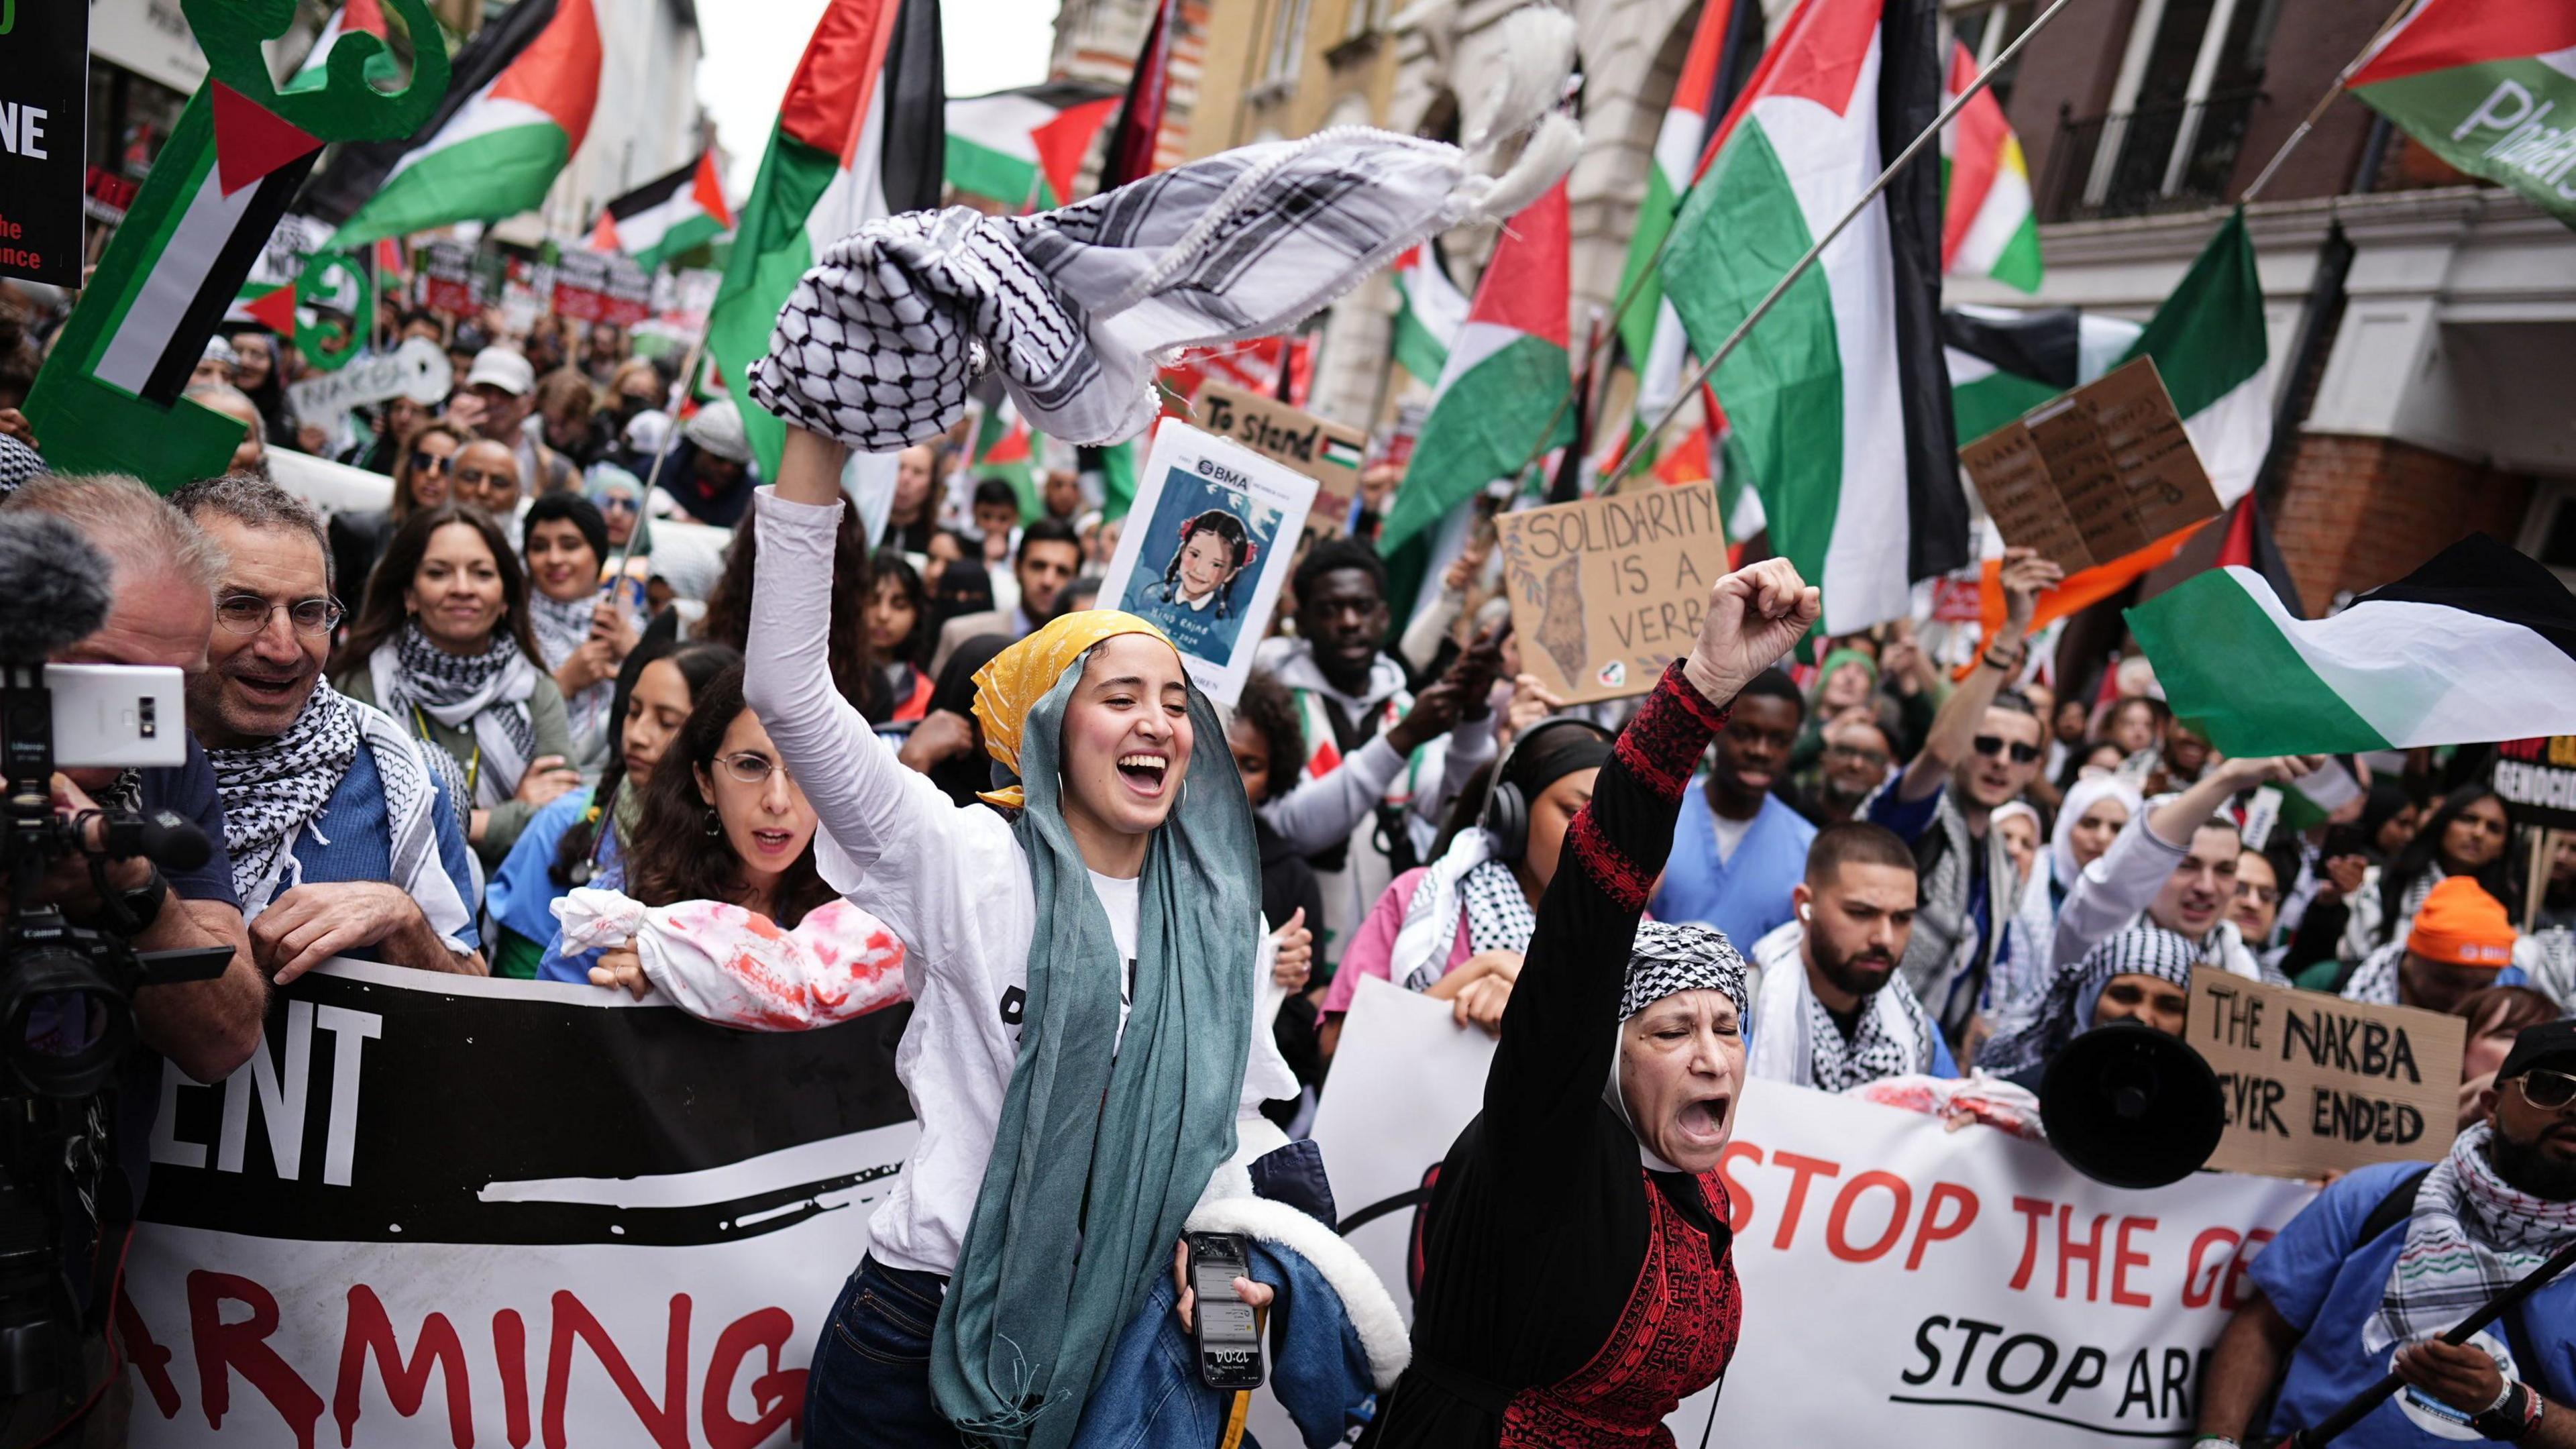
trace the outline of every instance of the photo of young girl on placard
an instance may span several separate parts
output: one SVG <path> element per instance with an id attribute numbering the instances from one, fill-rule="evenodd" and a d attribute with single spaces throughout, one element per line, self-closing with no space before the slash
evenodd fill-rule
<path id="1" fill-rule="evenodd" d="M 1162 627 L 1182 652 L 1221 666 L 1230 661 L 1259 575 L 1258 565 L 1276 532 L 1281 512 L 1242 493 L 1175 469 L 1166 479 L 1137 569 L 1119 606 Z M 1157 556 L 1164 562 L 1158 575 L 1146 571 Z"/>

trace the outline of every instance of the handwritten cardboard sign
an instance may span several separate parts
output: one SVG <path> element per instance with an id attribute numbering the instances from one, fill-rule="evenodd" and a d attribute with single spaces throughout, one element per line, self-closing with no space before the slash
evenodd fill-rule
<path id="1" fill-rule="evenodd" d="M 1361 430 L 1344 427 L 1261 394 L 1213 382 L 1203 383 L 1194 400 L 1198 425 L 1316 480 L 1318 485 L 1304 531 L 1315 536 L 1329 536 L 1344 531 L 1357 490 L 1358 473 L 1367 447 L 1367 435 Z"/>
<path id="2" fill-rule="evenodd" d="M 1726 549 L 1713 486 L 1701 484 L 1646 488 L 1505 514 L 1495 520 L 1523 668 L 1571 703 L 1646 693 L 1671 661 L 1686 654 L 1696 639 L 1710 586 L 1725 569 Z"/>
<path id="3" fill-rule="evenodd" d="M 2221 1143 L 2208 1168 L 2302 1179 L 2385 1161 L 2435 1161 L 2448 1152 L 2455 1134 L 2465 1021 L 2420 1009 L 2354 1003 L 2328 994 L 2264 985 L 2216 969 L 2193 971 L 2186 1038 L 2218 1074 L 2228 1119 Z"/>
<path id="4" fill-rule="evenodd" d="M 2493 770 L 2492 785 L 2516 822 L 2563 829 L 2576 827 L 2576 736 L 2556 736 L 2507 742 L 2498 747 L 2498 758 Z"/>
<path id="5" fill-rule="evenodd" d="M 2220 511 L 2220 506 L 2152 360 L 2141 357 L 2026 414 L 2022 418 L 1960 448 L 1960 459 L 2007 544 L 2034 548 L 2071 572 L 2110 561 Z"/>

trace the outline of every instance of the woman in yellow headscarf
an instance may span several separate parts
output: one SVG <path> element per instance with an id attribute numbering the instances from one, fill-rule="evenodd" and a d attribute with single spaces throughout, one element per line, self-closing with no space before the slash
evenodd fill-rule
<path id="1" fill-rule="evenodd" d="M 844 450 L 791 426 L 777 489 L 762 492 L 746 693 L 825 828 L 817 843 L 827 881 L 888 924 L 911 950 L 906 969 L 915 1010 L 897 1061 L 922 1126 L 918 1145 L 871 1223 L 871 1245 L 824 1331 L 809 1381 L 804 1427 L 811 1446 L 1069 1442 L 1108 1346 L 1172 1258 L 1183 1220 L 1203 1196 L 1248 1193 L 1243 1166 L 1286 1140 L 1257 1113 L 1260 1101 L 1297 1093 L 1266 1028 L 1277 999 L 1263 953 L 1252 817 L 1217 718 L 1159 629 L 1128 614 L 1095 610 L 1063 616 L 998 655 L 977 676 L 976 711 L 992 758 L 1018 779 L 965 810 L 906 768 L 833 689 L 814 611 L 829 594 Z"/>

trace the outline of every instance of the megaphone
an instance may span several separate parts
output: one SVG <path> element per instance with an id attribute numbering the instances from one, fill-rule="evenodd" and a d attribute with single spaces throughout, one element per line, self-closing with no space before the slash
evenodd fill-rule
<path id="1" fill-rule="evenodd" d="M 2051 1146 L 2074 1168 L 2097 1181 L 2120 1188 L 2155 1188 L 2177 1182 L 2200 1168 L 2219 1145 L 2224 1127 L 2224 1104 L 2218 1078 L 2200 1054 L 2180 1038 L 2136 1022 L 2118 1022 L 2089 1030 L 2059 1051 L 2046 1067 L 2040 1090 L 2041 1120 Z"/>

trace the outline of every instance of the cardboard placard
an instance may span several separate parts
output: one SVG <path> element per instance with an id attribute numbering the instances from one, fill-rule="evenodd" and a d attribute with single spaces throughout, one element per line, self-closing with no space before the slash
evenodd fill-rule
<path id="1" fill-rule="evenodd" d="M 1365 432 L 1342 426 L 1259 393 L 1211 381 L 1201 386 L 1194 403 L 1198 425 L 1317 480 L 1318 488 L 1310 510 L 1307 532 L 1325 537 L 1345 531 L 1367 445 Z"/>
<path id="2" fill-rule="evenodd" d="M 2508 742 L 2499 746 L 2491 784 L 2515 822 L 2551 828 L 2576 828 L 2576 736 L 2557 736 Z"/>
<path id="3" fill-rule="evenodd" d="M 2218 1073 L 2228 1126 L 2207 1168 L 2303 1179 L 2380 1162 L 2440 1160 L 2454 1141 L 2466 1024 L 2462 1019 L 2419 1009 L 2355 1003 L 2332 995 L 2258 983 L 2204 966 L 2193 971 L 2185 1038 Z"/>
<path id="4" fill-rule="evenodd" d="M 1959 458 L 2007 544 L 2030 547 L 2072 572 L 2116 559 L 2220 511 L 2220 505 L 2151 358 L 2140 357 L 1960 448 Z"/>
<path id="5" fill-rule="evenodd" d="M 85 189 L 90 5 L 31 3 L 4 7 L 10 23 L 0 25 L 0 274 L 65 287 L 81 286 Z"/>
<path id="6" fill-rule="evenodd" d="M 1122 534 L 1099 592 L 1101 605 L 1130 612 L 1165 630 L 1199 689 L 1230 707 L 1237 702 L 1289 571 L 1295 543 L 1318 486 L 1314 479 L 1232 441 L 1166 418 L 1158 424 Z"/>
<path id="7" fill-rule="evenodd" d="M 1725 570 L 1726 547 L 1713 485 L 1652 487 L 1503 514 L 1495 520 L 1523 667 L 1571 704 L 1647 692 L 1671 661 L 1686 654 L 1696 639 L 1711 585 Z"/>

